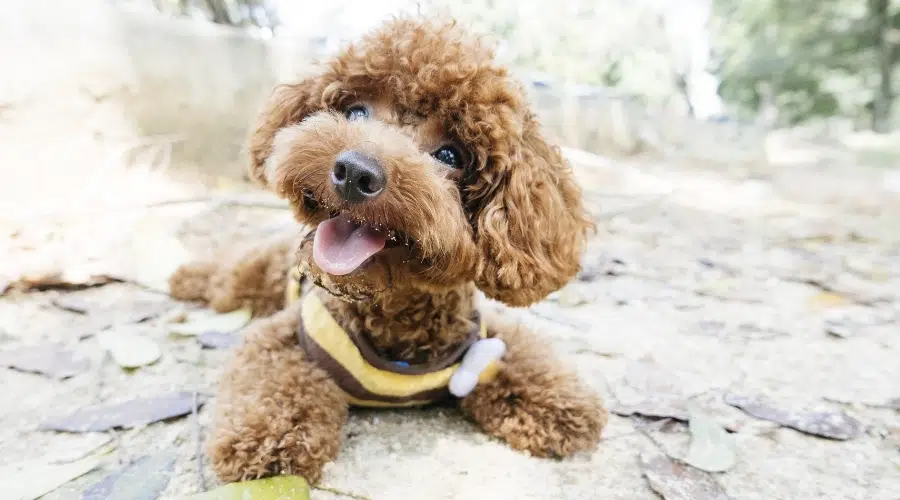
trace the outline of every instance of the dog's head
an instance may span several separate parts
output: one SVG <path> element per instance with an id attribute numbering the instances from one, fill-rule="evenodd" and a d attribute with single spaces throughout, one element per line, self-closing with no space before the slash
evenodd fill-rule
<path id="1" fill-rule="evenodd" d="M 436 290 L 473 281 L 488 296 L 517 307 L 538 301 L 570 280 L 578 270 L 589 222 L 584 218 L 580 191 L 573 181 L 572 172 L 557 149 L 547 145 L 526 102 L 522 88 L 493 59 L 492 51 L 452 22 L 397 18 L 342 51 L 314 76 L 295 84 L 281 85 L 273 93 L 250 140 L 251 176 L 290 201 L 298 221 L 316 227 L 298 251 L 315 281 L 335 294 L 361 298 L 405 289 Z"/>

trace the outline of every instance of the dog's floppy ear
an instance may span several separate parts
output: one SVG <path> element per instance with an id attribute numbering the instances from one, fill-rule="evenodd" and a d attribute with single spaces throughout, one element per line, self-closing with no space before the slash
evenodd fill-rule
<path id="1" fill-rule="evenodd" d="M 549 146 L 538 130 L 538 124 L 529 116 L 524 122 L 520 139 L 514 140 L 510 154 L 495 160 L 499 179 L 494 180 L 496 188 L 479 213 L 477 220 L 477 243 L 482 255 L 476 284 L 487 296 L 511 306 L 526 306 L 541 300 L 568 282 L 578 272 L 587 232 L 594 225 L 585 219 L 580 188 L 576 184 L 570 167 L 557 148 Z"/>
<path id="2" fill-rule="evenodd" d="M 305 117 L 323 108 L 322 83 L 320 79 L 312 78 L 295 83 L 278 85 L 272 92 L 263 106 L 255 127 L 249 136 L 248 147 L 250 159 L 249 174 L 251 179 L 264 186 L 269 184 L 265 169 L 266 160 L 272 152 L 274 139 L 279 130 L 289 125 L 300 122 Z"/>

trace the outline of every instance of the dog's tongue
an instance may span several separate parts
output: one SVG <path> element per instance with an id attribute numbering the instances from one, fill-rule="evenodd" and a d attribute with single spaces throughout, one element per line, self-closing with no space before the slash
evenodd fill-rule
<path id="1" fill-rule="evenodd" d="M 313 252 L 313 257 L 318 267 L 330 275 L 346 275 L 355 270 L 374 254 L 383 249 L 387 241 L 388 233 L 384 231 L 379 231 L 371 226 L 357 223 L 342 214 L 320 223 L 317 228 L 314 239 Z"/>

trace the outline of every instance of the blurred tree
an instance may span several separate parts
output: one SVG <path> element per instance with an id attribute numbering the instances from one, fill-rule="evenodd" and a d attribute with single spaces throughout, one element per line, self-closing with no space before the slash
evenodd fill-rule
<path id="1" fill-rule="evenodd" d="M 646 103 L 665 104 L 687 101 L 687 110 L 691 108 L 687 93 L 690 48 L 684 40 L 672 36 L 667 28 L 664 4 L 645 1 L 629 2 L 598 2 L 594 0 L 563 0 L 532 2 L 512 0 L 424 0 L 423 5 L 427 8 L 444 9 L 481 31 L 492 33 L 501 39 L 508 59 L 515 66 L 544 74 L 559 82 L 610 87 L 641 97 Z"/>
<path id="2" fill-rule="evenodd" d="M 897 35 L 900 31 L 900 0 L 758 0 L 751 2 L 740 0 L 714 0 L 712 29 L 717 55 L 714 71 L 721 76 L 720 94 L 727 102 L 770 125 L 789 125 L 813 118 L 839 115 L 850 117 L 869 116 L 868 126 L 878 131 L 888 130 L 893 106 L 893 76 L 900 62 Z"/>
<path id="3" fill-rule="evenodd" d="M 275 10 L 267 0 L 152 0 L 154 7 L 162 13 L 178 17 L 202 18 L 214 23 L 242 28 L 253 27 L 273 32 L 280 24 Z"/>

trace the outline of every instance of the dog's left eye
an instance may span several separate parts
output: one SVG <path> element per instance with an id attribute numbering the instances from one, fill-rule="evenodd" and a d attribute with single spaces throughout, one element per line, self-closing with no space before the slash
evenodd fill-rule
<path id="1" fill-rule="evenodd" d="M 368 118 L 370 114 L 368 108 L 363 105 L 354 105 L 347 109 L 345 115 L 350 121 Z"/>
<path id="2" fill-rule="evenodd" d="M 445 145 L 435 151 L 432 155 L 435 159 L 453 168 L 462 168 L 463 164 L 463 157 L 460 151 L 452 145 Z"/>

